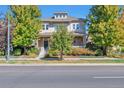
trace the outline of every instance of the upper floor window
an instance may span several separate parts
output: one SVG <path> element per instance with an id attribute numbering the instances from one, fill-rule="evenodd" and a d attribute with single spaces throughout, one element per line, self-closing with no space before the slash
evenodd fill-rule
<path id="1" fill-rule="evenodd" d="M 73 24 L 73 29 L 75 30 L 76 27 L 75 26 L 77 25 Z"/>
<path id="2" fill-rule="evenodd" d="M 80 24 L 74 23 L 72 26 L 73 30 L 79 30 L 80 28 Z"/>
<path id="3" fill-rule="evenodd" d="M 61 13 L 54 13 L 54 18 L 56 19 L 60 19 L 67 18 L 68 14 L 63 12 L 64 13 L 59 12 Z"/>
<path id="4" fill-rule="evenodd" d="M 45 30 L 45 25 L 42 25 L 42 29 Z"/>
<path id="5" fill-rule="evenodd" d="M 49 29 L 49 25 L 46 25 L 46 30 L 48 30 Z"/>
<path id="6" fill-rule="evenodd" d="M 43 30 L 48 30 L 49 29 L 49 25 L 47 24 L 43 24 L 42 26 Z"/>
<path id="7" fill-rule="evenodd" d="M 61 19 L 62 17 L 61 13 L 60 15 L 59 15 Z"/>
<path id="8" fill-rule="evenodd" d="M 79 30 L 80 28 L 80 24 L 77 24 L 76 29 Z"/>
<path id="9" fill-rule="evenodd" d="M 58 18 L 58 15 L 56 15 L 56 18 Z"/>

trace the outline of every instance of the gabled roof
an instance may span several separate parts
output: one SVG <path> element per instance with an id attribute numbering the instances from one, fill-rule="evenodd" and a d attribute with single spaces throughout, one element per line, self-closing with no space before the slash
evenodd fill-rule
<path id="1" fill-rule="evenodd" d="M 55 12 L 52 14 L 68 14 L 68 12 Z"/>

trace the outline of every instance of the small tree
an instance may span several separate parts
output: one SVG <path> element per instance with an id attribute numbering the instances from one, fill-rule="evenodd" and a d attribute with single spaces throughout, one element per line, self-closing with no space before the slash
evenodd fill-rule
<path id="1" fill-rule="evenodd" d="M 67 27 L 63 24 L 61 24 L 57 26 L 57 31 L 53 33 L 53 36 L 51 38 L 51 42 L 50 46 L 51 50 L 58 50 L 60 55 L 60 60 L 64 59 L 63 58 L 63 54 L 65 54 L 71 50 L 73 40 L 73 36 L 72 33 L 71 33 L 67 31 Z"/>
<path id="2" fill-rule="evenodd" d="M 38 39 L 38 35 L 41 28 L 41 23 L 40 18 L 41 14 L 39 8 L 38 10 L 38 6 L 28 5 L 27 6 L 23 5 L 18 6 L 14 5 L 15 6 L 11 6 L 11 16 L 13 23 L 14 21 L 15 28 L 13 32 L 13 41 L 12 39 L 13 44 L 15 47 L 20 46 L 24 48 L 24 53 L 22 54 L 27 54 L 27 48 L 30 47 L 35 40 Z"/>

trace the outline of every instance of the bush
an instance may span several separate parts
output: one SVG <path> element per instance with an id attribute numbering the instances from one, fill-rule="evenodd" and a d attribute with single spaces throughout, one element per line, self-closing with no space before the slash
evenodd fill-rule
<path id="1" fill-rule="evenodd" d="M 57 56 L 59 55 L 59 51 L 57 50 L 48 50 L 48 56 L 47 54 L 48 57 Z"/>
<path id="2" fill-rule="evenodd" d="M 34 47 L 30 48 L 29 48 L 27 52 L 28 53 L 33 53 L 37 54 L 38 53 L 38 49 Z"/>
<path id="3" fill-rule="evenodd" d="M 21 54 L 21 49 L 16 49 L 13 51 L 13 55 L 16 56 L 20 56 Z"/>
<path id="4" fill-rule="evenodd" d="M 95 55 L 95 52 L 92 51 L 84 48 L 72 48 L 72 50 L 65 55 L 69 55 L 78 56 L 81 55 Z M 52 57 L 59 56 L 59 51 L 57 50 L 49 50 L 47 55 L 44 57 Z"/>
<path id="5" fill-rule="evenodd" d="M 34 47 L 30 48 L 27 50 L 27 55 L 31 57 L 36 57 L 38 53 L 38 49 Z"/>
<path id="6" fill-rule="evenodd" d="M 70 55 L 75 55 L 73 56 L 80 55 L 95 55 L 95 52 L 92 51 L 84 48 L 72 48 L 71 52 L 67 54 Z"/>
<path id="7" fill-rule="evenodd" d="M 124 52 L 124 47 L 121 47 L 121 52 Z"/>
<path id="8" fill-rule="evenodd" d="M 90 50 L 95 51 L 98 49 L 101 49 L 102 47 L 103 46 L 99 46 L 91 42 L 89 42 L 86 44 L 86 48 Z"/>
<path id="9" fill-rule="evenodd" d="M 102 56 L 103 55 L 103 51 L 101 49 L 97 49 L 95 52 L 97 53 L 94 55 L 98 56 Z"/>
<path id="10" fill-rule="evenodd" d="M 4 51 L 2 50 L 0 50 L 0 56 L 4 56 Z"/>

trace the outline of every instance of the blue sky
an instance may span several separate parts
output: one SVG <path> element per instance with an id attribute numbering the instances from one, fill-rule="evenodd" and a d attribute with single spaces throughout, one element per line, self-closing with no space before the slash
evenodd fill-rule
<path id="1" fill-rule="evenodd" d="M 41 5 L 43 6 L 39 6 L 42 12 L 42 17 L 44 18 L 45 17 L 46 18 L 52 16 L 54 12 L 60 12 L 58 11 L 62 12 L 62 11 L 70 13 L 68 14 L 75 17 L 77 17 L 81 18 L 86 16 L 89 12 L 89 9 L 92 7 L 88 5 L 45 5 L 47 6 L 43 5 L 45 6 Z"/>
<path id="2" fill-rule="evenodd" d="M 67 12 L 69 13 L 69 15 L 79 18 L 85 18 L 86 16 L 89 12 L 89 9 L 92 7 L 89 5 L 40 5 L 39 8 L 41 11 L 43 19 L 44 18 L 51 17 L 52 16 L 54 12 L 64 12 L 62 11 Z M 8 7 L 9 6 L 1 5 L 0 6 L 0 12 L 5 13 L 7 11 Z"/>

